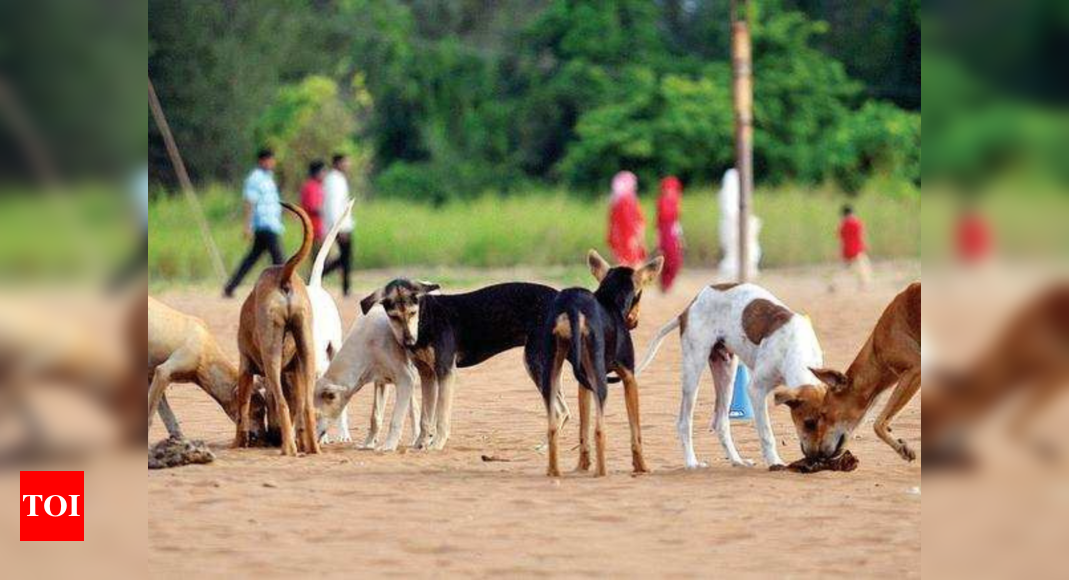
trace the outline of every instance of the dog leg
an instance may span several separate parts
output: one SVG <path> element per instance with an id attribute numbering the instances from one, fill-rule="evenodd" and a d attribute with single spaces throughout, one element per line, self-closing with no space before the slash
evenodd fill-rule
<path id="1" fill-rule="evenodd" d="M 451 433 L 451 413 L 455 384 L 456 369 L 453 367 L 438 377 L 438 395 L 436 403 L 436 429 L 434 438 L 430 446 L 432 450 L 443 450 Z"/>
<path id="2" fill-rule="evenodd" d="M 420 368 L 422 408 L 420 422 L 420 432 L 414 444 L 415 449 L 427 449 L 435 436 L 436 409 L 438 393 L 437 378 L 433 371 Z"/>
<path id="3" fill-rule="evenodd" d="M 254 385 L 254 378 L 247 360 L 242 356 L 239 371 L 236 398 L 234 402 L 237 408 L 237 421 L 234 448 L 248 447 L 250 443 L 249 435 L 251 426 L 250 413 L 251 402 Z"/>
<path id="4" fill-rule="evenodd" d="M 294 426 L 290 412 L 290 407 L 284 394 L 281 382 L 281 363 L 283 344 L 282 330 L 270 324 L 268 331 L 262 332 L 261 341 L 266 351 L 263 355 L 263 368 L 266 387 L 271 399 L 271 413 L 275 416 L 281 430 L 281 454 L 285 456 L 297 456 L 297 449 Z"/>
<path id="5" fill-rule="evenodd" d="M 414 447 L 420 436 L 422 431 L 420 421 L 421 410 L 419 400 L 415 395 L 415 378 L 413 377 L 408 380 L 412 386 L 412 395 L 409 396 L 409 413 L 412 430 L 412 441 L 411 446 Z"/>
<path id="6" fill-rule="evenodd" d="M 557 397 L 554 399 L 560 419 L 560 428 L 563 429 L 570 420 L 571 415 L 570 410 L 565 400 L 562 389 L 558 389 Z"/>
<path id="7" fill-rule="evenodd" d="M 413 396 L 414 385 L 412 379 L 403 375 L 397 378 L 395 385 L 395 398 L 394 407 L 390 422 L 390 426 L 385 443 L 377 451 L 395 451 L 402 436 L 404 424 Z M 383 397 L 385 399 L 386 383 L 382 384 Z M 376 392 L 380 385 L 376 384 Z"/>
<path id="8" fill-rule="evenodd" d="M 874 423 L 874 430 L 877 436 L 892 448 L 906 461 L 914 461 L 917 455 L 903 439 L 893 439 L 889 423 L 906 405 L 920 388 L 921 376 L 919 367 L 910 370 L 900 376 L 897 385 L 888 400 L 884 408 Z"/>
<path id="9" fill-rule="evenodd" d="M 773 387 L 775 383 L 763 378 L 755 372 L 755 376 L 748 387 L 748 392 L 753 406 L 755 419 L 755 426 L 761 445 L 764 460 L 768 467 L 785 465 L 778 452 L 769 414 L 767 402 L 767 396 Z"/>
<path id="10" fill-rule="evenodd" d="M 590 424 L 590 410 L 593 394 L 591 390 L 585 387 L 580 385 L 578 391 L 580 421 L 579 430 L 580 453 L 577 471 L 588 471 L 591 465 L 590 456 L 590 442 L 589 438 Z"/>
<path id="11" fill-rule="evenodd" d="M 547 403 L 547 415 L 548 427 L 547 431 L 548 459 L 547 476 L 552 477 L 560 477 L 559 462 L 559 427 L 560 419 L 557 407 L 554 400 L 556 396 L 556 392 L 551 392 L 550 399 Z M 552 382 L 554 386 L 553 390 L 556 391 L 557 380 Z"/>
<path id="12" fill-rule="evenodd" d="M 148 394 L 148 427 L 151 428 L 154 416 L 167 387 L 170 383 L 171 375 L 173 364 L 171 359 L 156 367 Z"/>
<path id="13" fill-rule="evenodd" d="M 184 439 L 179 423 L 171 408 L 165 395 L 160 398 L 158 412 L 165 425 L 169 435 L 171 438 Z"/>
<path id="14" fill-rule="evenodd" d="M 351 443 L 352 439 L 350 431 L 350 427 L 348 417 L 348 403 L 341 411 L 337 424 L 337 437 L 339 442 L 344 443 Z"/>
<path id="15" fill-rule="evenodd" d="M 317 454 L 321 452 L 315 430 L 316 420 L 314 402 L 314 386 L 316 381 L 315 366 L 315 348 L 310 318 L 302 315 L 297 322 L 297 327 L 294 332 L 296 341 L 297 351 L 296 359 L 297 365 L 297 371 L 294 383 L 295 389 L 294 396 L 298 402 L 298 425 L 301 429 L 304 453 Z"/>
<path id="16" fill-rule="evenodd" d="M 375 381 L 373 391 L 372 411 L 370 417 L 369 429 L 368 434 L 361 448 L 368 449 L 375 449 L 378 445 L 378 441 L 384 416 L 385 401 L 386 395 L 386 383 L 381 381 Z"/>
<path id="17" fill-rule="evenodd" d="M 604 426 L 604 401 L 599 399 L 596 403 L 595 443 L 596 449 L 596 466 L 595 477 L 603 477 L 607 474 L 605 457 L 606 457 Z"/>
<path id="18" fill-rule="evenodd" d="M 716 395 L 712 430 L 716 433 L 729 461 L 735 466 L 745 467 L 754 466 L 754 461 L 743 459 L 738 452 L 733 440 L 731 429 L 729 413 L 733 398 L 734 384 L 734 379 L 739 362 L 737 356 L 732 355 L 727 362 L 714 353 L 709 360 L 709 366 L 712 372 Z"/>
<path id="19" fill-rule="evenodd" d="M 682 395 L 679 415 L 677 421 L 677 433 L 683 449 L 685 466 L 688 470 L 707 467 L 706 463 L 697 461 L 693 446 L 693 420 L 704 362 L 708 359 L 708 352 L 703 353 L 699 347 L 684 338 L 683 342 L 682 365 Z"/>
<path id="20" fill-rule="evenodd" d="M 648 473 L 649 469 L 644 461 L 641 430 L 638 385 L 634 375 L 625 369 L 617 369 L 624 383 L 626 405 L 631 435 L 631 445 L 634 473 Z"/>

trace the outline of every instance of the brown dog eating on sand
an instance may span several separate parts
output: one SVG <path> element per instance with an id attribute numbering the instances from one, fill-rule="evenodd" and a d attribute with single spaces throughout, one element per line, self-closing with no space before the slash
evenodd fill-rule
<path id="1" fill-rule="evenodd" d="M 300 249 L 281 266 L 269 267 L 262 272 L 252 291 L 243 304 L 240 315 L 238 343 L 240 357 L 238 387 L 239 414 L 235 442 L 236 448 L 249 445 L 250 407 L 255 375 L 262 376 L 266 385 L 270 412 L 281 429 L 282 454 L 292 456 L 299 452 L 318 453 L 319 447 L 315 432 L 315 413 L 312 396 L 315 379 L 315 357 L 312 329 L 312 311 L 305 284 L 295 272 L 297 266 L 310 255 L 313 239 L 313 230 L 309 216 L 299 207 L 283 202 L 282 206 L 299 217 L 303 228 L 303 240 Z"/>
<path id="2" fill-rule="evenodd" d="M 914 461 L 915 453 L 903 439 L 893 439 L 889 423 L 906 405 L 921 387 L 921 286 L 920 282 L 912 284 L 896 296 L 883 312 L 870 336 L 845 373 L 829 369 L 811 369 L 825 385 L 778 389 L 775 395 L 775 404 L 788 404 L 800 440 L 803 453 L 809 460 L 823 460 L 836 457 L 843 453 L 850 435 L 882 392 L 895 386 L 883 410 L 875 421 L 874 429 L 878 437 L 890 446 L 905 460 Z"/>

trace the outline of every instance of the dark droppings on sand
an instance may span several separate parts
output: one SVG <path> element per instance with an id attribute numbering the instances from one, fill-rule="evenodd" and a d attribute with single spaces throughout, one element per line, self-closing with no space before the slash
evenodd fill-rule
<path id="1" fill-rule="evenodd" d="M 803 458 L 792 463 L 786 466 L 774 466 L 769 470 L 774 471 L 788 471 L 807 474 L 823 471 L 836 471 L 849 472 L 855 470 L 858 466 L 859 460 L 848 450 L 836 457 L 828 459 L 813 459 Z"/>
<path id="2" fill-rule="evenodd" d="M 215 458 L 214 454 L 204 441 L 169 438 L 155 444 L 149 449 L 148 458 L 148 469 L 161 469 L 193 464 L 205 464 L 213 462 Z"/>

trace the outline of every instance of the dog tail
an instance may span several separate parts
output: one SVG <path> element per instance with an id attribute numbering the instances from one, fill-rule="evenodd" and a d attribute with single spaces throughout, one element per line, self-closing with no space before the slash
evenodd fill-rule
<path id="1" fill-rule="evenodd" d="M 636 377 L 639 374 L 651 363 L 659 349 L 665 337 L 671 332 L 680 326 L 682 317 L 678 316 L 662 327 L 649 345 L 642 361 L 635 372 Z"/>
<path id="2" fill-rule="evenodd" d="M 283 207 L 298 216 L 302 223 L 303 231 L 303 239 L 302 244 L 297 252 L 287 260 L 283 266 L 280 282 L 282 289 L 288 291 L 290 288 L 292 277 L 298 265 L 307 258 L 310 253 L 313 242 L 313 230 L 311 221 L 308 215 L 303 209 L 288 202 L 282 202 Z"/>
<path id="3" fill-rule="evenodd" d="M 584 368 L 582 348 L 583 348 L 583 338 L 582 329 L 579 317 L 580 313 L 579 309 L 570 309 L 567 314 L 571 331 L 570 357 L 573 374 L 581 386 L 593 382 L 589 386 L 598 397 L 599 404 L 603 405 L 607 395 L 607 382 L 614 382 L 611 378 L 607 378 L 607 372 L 604 359 L 605 345 L 605 338 L 598 325 L 589 325 L 588 329 L 592 352 L 590 357 L 592 368 Z"/>
<path id="4" fill-rule="evenodd" d="M 327 256 L 335 240 L 344 221 L 350 214 L 354 204 L 354 200 L 350 200 L 347 206 L 341 215 L 337 218 L 324 239 L 321 247 L 315 258 L 309 280 L 309 286 L 322 287 L 322 276 Z"/>

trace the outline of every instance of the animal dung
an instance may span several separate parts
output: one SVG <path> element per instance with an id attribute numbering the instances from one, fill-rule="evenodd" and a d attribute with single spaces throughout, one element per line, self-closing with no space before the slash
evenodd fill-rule
<path id="1" fill-rule="evenodd" d="M 858 459 L 848 450 L 838 456 L 828 459 L 813 459 L 803 458 L 792 463 L 786 466 L 775 466 L 769 469 L 773 471 L 785 470 L 800 473 L 808 474 L 823 471 L 836 471 L 849 472 L 854 470 L 858 467 L 859 463 Z"/>
<path id="2" fill-rule="evenodd" d="M 148 458 L 148 469 L 161 469 L 193 464 L 206 464 L 215 461 L 215 456 L 204 441 L 196 440 L 177 439 L 172 437 L 161 441 L 155 444 L 149 449 Z"/>

